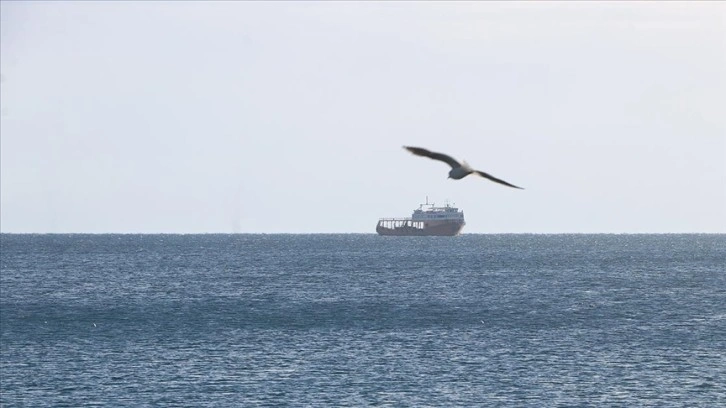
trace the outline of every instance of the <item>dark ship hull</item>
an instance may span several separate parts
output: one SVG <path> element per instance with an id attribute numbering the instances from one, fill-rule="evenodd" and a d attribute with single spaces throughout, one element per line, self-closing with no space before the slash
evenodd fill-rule
<path id="1" fill-rule="evenodd" d="M 411 225 L 411 221 L 407 226 L 406 224 L 387 226 L 385 225 L 386 221 L 381 220 L 377 226 L 376 231 L 379 235 L 390 236 L 454 236 L 459 234 L 465 223 L 449 222 L 444 222 L 437 225 L 419 226 Z"/>

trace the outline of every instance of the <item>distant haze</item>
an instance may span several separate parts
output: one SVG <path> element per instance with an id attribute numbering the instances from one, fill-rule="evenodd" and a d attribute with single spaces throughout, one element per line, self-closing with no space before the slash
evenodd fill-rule
<path id="1" fill-rule="evenodd" d="M 726 2 L 19 2 L 0 2 L 1 99 L 0 156 L 0 231 L 5 232 L 177 233 L 230 232 L 267 233 L 374 232 L 378 217 L 408 216 L 427 197 L 437 204 L 454 203 L 464 211 L 467 223 L 463 233 L 654 232 L 726 232 Z M 525 189 L 515 190 L 474 176 L 447 181 L 447 164 L 408 154 L 401 146 L 418 146 L 448 154 Z"/>

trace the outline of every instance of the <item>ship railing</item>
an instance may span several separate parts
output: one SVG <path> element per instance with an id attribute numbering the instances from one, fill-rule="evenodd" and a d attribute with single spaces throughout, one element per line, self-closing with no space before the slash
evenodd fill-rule
<path id="1" fill-rule="evenodd" d="M 407 227 L 419 229 L 424 229 L 424 221 L 415 221 L 409 218 L 380 218 L 378 224 L 378 225 L 385 228 L 394 229 L 396 228 Z"/>

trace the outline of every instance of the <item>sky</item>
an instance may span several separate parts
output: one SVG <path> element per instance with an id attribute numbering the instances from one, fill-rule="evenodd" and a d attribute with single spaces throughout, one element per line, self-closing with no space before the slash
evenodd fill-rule
<path id="1" fill-rule="evenodd" d="M 449 203 L 463 209 L 467 224 L 462 233 L 726 233 L 726 2 L 120 2 L 2 1 L 0 9 L 0 232 L 12 233 L 374 233 L 378 217 L 406 217 L 427 198 L 438 205 Z M 446 153 L 525 189 L 516 190 L 474 176 L 448 181 L 448 165 L 405 152 L 404 144 Z"/>

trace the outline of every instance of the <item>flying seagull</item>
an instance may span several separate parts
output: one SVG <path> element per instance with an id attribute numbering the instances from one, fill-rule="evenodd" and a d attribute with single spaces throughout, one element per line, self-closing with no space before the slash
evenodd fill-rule
<path id="1" fill-rule="evenodd" d="M 427 157 L 435 160 L 439 160 L 445 162 L 453 168 L 449 171 L 449 178 L 459 180 L 472 173 L 477 174 L 494 182 L 518 189 L 523 189 L 523 188 L 513 185 L 505 181 L 492 176 L 484 172 L 472 169 L 466 162 L 459 163 L 458 161 L 445 154 L 430 151 L 422 148 L 416 147 L 404 146 L 404 148 L 415 155 L 420 156 Z"/>

